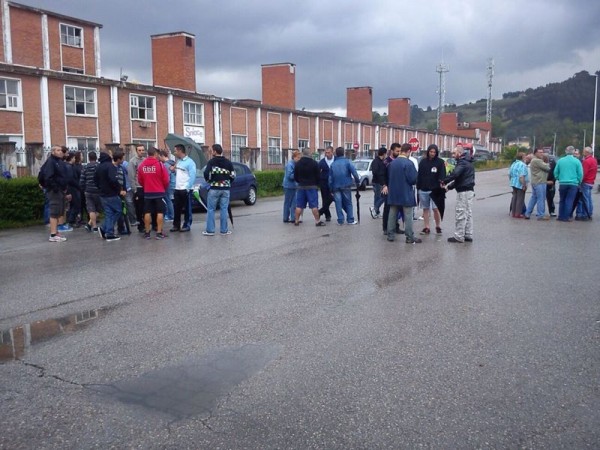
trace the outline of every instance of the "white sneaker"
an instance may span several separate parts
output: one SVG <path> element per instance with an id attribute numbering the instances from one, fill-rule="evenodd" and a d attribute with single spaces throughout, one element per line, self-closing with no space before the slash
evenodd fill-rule
<path id="1" fill-rule="evenodd" d="M 369 209 L 371 216 L 374 219 L 376 219 L 378 215 L 376 214 L 375 209 L 373 206 L 370 206 Z"/>
<path id="2" fill-rule="evenodd" d="M 66 238 L 61 236 L 57 234 L 57 235 L 49 237 L 49 242 L 63 242 L 67 240 Z"/>
<path id="3" fill-rule="evenodd" d="M 348 225 L 358 225 L 359 223 L 359 222 L 355 220 L 352 222 L 348 222 Z"/>

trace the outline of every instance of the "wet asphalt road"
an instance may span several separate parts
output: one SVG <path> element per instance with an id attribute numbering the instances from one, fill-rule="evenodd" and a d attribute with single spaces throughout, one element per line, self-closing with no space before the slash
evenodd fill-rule
<path id="1" fill-rule="evenodd" d="M 67 243 L 48 243 L 45 227 L 0 232 L 0 328 L 4 345 L 0 346 L 0 448 L 327 448 L 598 448 L 600 444 L 600 280 L 600 222 L 572 223 L 526 221 L 509 218 L 505 170 L 477 174 L 474 244 L 447 244 L 453 225 L 454 192 L 449 193 L 443 237 L 425 236 L 423 244 L 388 243 L 381 232 L 381 221 L 369 218 L 370 190 L 361 197 L 362 223 L 357 226 L 315 228 L 308 216 L 300 228 L 281 223 L 281 199 L 260 200 L 256 207 L 234 206 L 235 228 L 232 236 L 203 237 L 204 215 L 196 214 L 192 233 L 172 235 L 165 241 L 145 241 L 137 234 L 109 244 L 80 229 L 68 234 Z"/>

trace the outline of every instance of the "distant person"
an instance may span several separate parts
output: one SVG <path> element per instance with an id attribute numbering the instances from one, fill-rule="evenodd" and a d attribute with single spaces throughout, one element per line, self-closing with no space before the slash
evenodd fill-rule
<path id="1" fill-rule="evenodd" d="M 472 207 L 475 196 L 474 192 L 475 180 L 475 172 L 472 159 L 469 150 L 457 145 L 454 150 L 453 155 L 457 162 L 455 168 L 444 180 L 444 184 L 447 188 L 456 190 L 455 223 L 455 231 L 454 236 L 448 238 L 448 242 L 454 243 L 473 242 L 473 226 Z"/>
<path id="2" fill-rule="evenodd" d="M 98 232 L 97 223 L 98 214 L 102 211 L 102 206 L 99 193 L 99 190 L 95 182 L 95 173 L 98 165 L 96 152 L 91 151 L 88 155 L 89 162 L 84 169 L 80 181 L 80 185 L 84 193 L 86 202 L 86 206 L 88 213 L 89 219 L 84 228 L 89 232 Z"/>
<path id="3" fill-rule="evenodd" d="M 406 143 L 400 147 L 400 154 L 395 160 L 391 162 L 387 168 L 387 186 L 384 187 L 382 192 L 387 196 L 387 202 L 389 206 L 389 211 L 387 229 L 387 240 L 391 242 L 395 240 L 397 219 L 397 214 L 399 209 L 403 210 L 405 226 L 405 242 L 409 244 L 422 243 L 421 239 L 415 237 L 413 230 L 413 217 L 412 213 L 413 209 L 416 205 L 416 201 L 414 187 L 417 181 L 418 173 L 412 161 L 408 160 L 411 149 L 411 145 Z"/>
<path id="4" fill-rule="evenodd" d="M 163 233 L 164 216 L 165 206 L 164 197 L 170 182 L 169 172 L 164 165 L 159 159 L 159 150 L 153 147 L 149 147 L 147 151 L 148 157 L 138 166 L 138 181 L 144 191 L 144 224 L 145 228 L 144 235 L 144 239 L 150 239 L 150 235 L 152 223 L 152 218 L 155 214 L 157 225 L 155 239 L 162 240 L 167 236 Z"/>
<path id="5" fill-rule="evenodd" d="M 297 226 L 300 224 L 300 216 L 307 205 L 312 211 L 316 226 L 325 226 L 325 222 L 320 221 L 318 205 L 318 188 L 320 180 L 320 175 L 318 163 L 311 157 L 311 150 L 305 147 L 302 151 L 302 156 L 295 165 L 294 174 L 294 178 L 298 185 L 294 225 Z"/>
<path id="6" fill-rule="evenodd" d="M 554 176 L 554 170 L 556 166 L 556 161 L 554 158 L 550 158 L 546 155 L 544 155 L 544 162 L 549 163 L 549 170 L 548 174 L 547 181 L 546 199 L 548 207 L 550 217 L 556 217 L 555 208 L 555 204 L 554 200 L 556 191 L 556 180 Z"/>
<path id="7" fill-rule="evenodd" d="M 381 207 L 384 203 L 385 200 L 381 193 L 382 188 L 385 183 L 387 167 L 384 162 L 387 152 L 386 147 L 381 147 L 378 151 L 371 164 L 372 182 L 374 197 L 374 203 L 372 207 L 369 207 L 371 218 L 376 219 L 381 217 Z"/>
<path id="8" fill-rule="evenodd" d="M 564 222 L 570 221 L 572 214 L 572 210 L 578 189 L 583 179 L 583 170 L 581 162 L 573 156 L 575 150 L 573 146 L 568 146 L 565 150 L 565 156 L 559 159 L 554 170 L 554 175 L 559 185 L 559 193 L 560 197 L 559 204 L 559 212 L 557 220 Z"/>
<path id="9" fill-rule="evenodd" d="M 384 206 L 382 218 L 382 224 L 383 234 L 387 235 L 388 230 L 387 229 L 390 207 L 387 200 L 387 190 L 385 189 L 388 184 L 388 169 L 390 164 L 400 155 L 400 151 L 401 145 L 398 143 L 392 143 L 390 150 L 387 157 L 383 161 L 386 168 L 386 172 L 384 184 L 382 187 L 382 195 L 384 199 Z M 395 228 L 395 232 L 398 234 L 405 234 L 400 228 L 398 224 L 398 217 L 396 217 Z"/>
<path id="10" fill-rule="evenodd" d="M 192 191 L 196 177 L 196 163 L 186 153 L 186 149 L 184 145 L 178 144 L 174 148 L 175 150 L 176 164 L 170 167 L 171 172 L 175 173 L 174 208 L 174 214 L 172 227 L 169 232 L 190 232 L 192 221 Z M 181 215 L 183 211 L 184 217 L 183 227 L 181 225 Z"/>
<path id="11" fill-rule="evenodd" d="M 583 162 L 582 160 L 583 178 L 580 188 L 582 194 L 577 206 L 576 216 L 575 220 L 584 221 L 591 220 L 593 213 L 592 192 L 598 170 L 598 166 L 596 158 L 593 155 L 591 147 L 585 147 L 583 151 Z"/>
<path id="12" fill-rule="evenodd" d="M 220 208 L 220 235 L 230 235 L 232 231 L 228 229 L 228 211 L 230 199 L 230 194 L 231 184 L 235 178 L 236 174 L 233 165 L 230 160 L 223 155 L 223 148 L 218 144 L 212 145 L 212 157 L 208 162 L 204 172 L 204 177 L 210 186 L 207 196 L 207 208 L 206 229 L 202 235 L 211 236 L 215 235 L 215 212 L 218 205 Z"/>
<path id="13" fill-rule="evenodd" d="M 431 198 L 432 191 L 440 188 L 442 182 L 446 176 L 445 163 L 439 156 L 439 150 L 436 144 L 432 144 L 428 147 L 426 156 L 420 161 L 418 171 L 417 186 L 420 205 L 423 210 L 424 229 L 420 233 L 425 235 L 430 234 L 430 210 L 432 210 L 436 229 L 436 234 L 440 235 L 442 234 L 440 213 L 438 208 Z"/>
<path id="14" fill-rule="evenodd" d="M 545 215 L 546 191 L 547 187 L 547 176 L 550 169 L 550 165 L 543 161 L 543 149 L 539 148 L 534 151 L 533 156 L 529 165 L 531 176 L 531 180 L 532 194 L 525 213 L 525 219 L 529 219 L 535 206 L 537 209 L 536 220 L 547 220 L 550 218 Z"/>
<path id="15" fill-rule="evenodd" d="M 523 211 L 525 200 L 525 195 L 527 188 L 527 184 L 528 170 L 527 166 L 523 161 L 526 154 L 522 152 L 518 152 L 515 160 L 510 167 L 508 173 L 510 185 L 512 188 L 512 197 L 510 209 L 513 218 L 524 218 Z"/>
<path id="16" fill-rule="evenodd" d="M 120 148 L 113 151 L 112 157 L 107 153 L 103 152 L 100 154 L 99 163 L 95 173 L 95 182 L 99 189 L 101 201 L 105 216 L 103 223 L 98 230 L 100 236 L 108 242 L 118 241 L 121 238 L 114 233 L 114 229 L 122 212 L 121 196 L 125 196 L 126 194 L 118 180 L 118 171 L 117 166 L 123 157 L 123 152 Z"/>
<path id="17" fill-rule="evenodd" d="M 139 232 L 144 232 L 143 214 L 144 208 L 144 199 L 143 188 L 139 183 L 137 178 L 139 166 L 145 158 L 146 150 L 144 145 L 136 145 L 135 154 L 129 161 L 128 167 L 129 181 L 129 186 L 131 186 L 132 191 L 131 196 L 133 200 L 136 217 L 137 228 Z"/>
<path id="18" fill-rule="evenodd" d="M 335 203 L 338 225 L 344 225 L 344 212 L 346 215 L 346 222 L 350 225 L 357 225 L 358 223 L 354 217 L 351 193 L 351 188 L 355 182 L 358 190 L 360 179 L 355 167 L 344 155 L 344 147 L 338 147 L 335 151 L 335 159 L 331 165 L 329 172 L 329 184 L 330 192 L 333 193 Z"/>
<path id="19" fill-rule="evenodd" d="M 300 159 L 301 153 L 299 150 L 293 150 L 291 159 L 286 164 L 282 184 L 284 191 L 283 218 L 283 223 L 293 223 L 295 219 L 296 196 L 297 190 L 297 184 L 294 178 L 294 170 L 296 162 Z"/>
<path id="20" fill-rule="evenodd" d="M 322 206 L 319 210 L 319 214 L 325 216 L 326 222 L 331 222 L 331 217 L 330 206 L 333 201 L 333 195 L 329 185 L 329 179 L 330 169 L 334 161 L 334 150 L 332 146 L 328 146 L 325 150 L 325 157 L 318 162 L 320 176 L 319 181 L 319 185 L 322 201 Z"/>
<path id="21" fill-rule="evenodd" d="M 40 174 L 38 178 L 41 184 L 45 189 L 49 204 L 49 209 L 50 233 L 49 242 L 63 242 L 68 239 L 60 235 L 58 229 L 60 218 L 64 217 L 65 209 L 65 201 L 69 199 L 67 192 L 68 182 L 63 158 L 64 154 L 61 146 L 52 146 L 50 156 L 40 169 Z"/>

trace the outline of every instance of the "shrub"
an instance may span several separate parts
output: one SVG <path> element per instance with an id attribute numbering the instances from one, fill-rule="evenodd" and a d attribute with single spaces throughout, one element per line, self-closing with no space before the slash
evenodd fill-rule
<path id="1" fill-rule="evenodd" d="M 485 160 L 481 161 L 475 161 L 474 164 L 476 171 L 482 171 L 498 169 L 508 167 L 510 166 L 510 161 L 500 160 Z"/>
<path id="2" fill-rule="evenodd" d="M 5 228 L 11 225 L 28 224 L 38 220 L 41 223 L 43 217 L 44 199 L 43 191 L 39 188 L 37 178 L 33 177 L 25 177 L 13 179 L 0 179 L 0 228 Z"/>
<path id="3" fill-rule="evenodd" d="M 284 170 L 268 170 L 266 171 L 258 171 L 254 173 L 257 179 L 258 187 L 258 196 L 260 197 L 282 195 L 283 193 L 283 188 L 282 183 L 284 174 Z"/>

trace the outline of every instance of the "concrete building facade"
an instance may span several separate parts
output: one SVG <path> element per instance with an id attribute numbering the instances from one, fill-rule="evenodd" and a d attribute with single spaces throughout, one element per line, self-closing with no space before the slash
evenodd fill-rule
<path id="1" fill-rule="evenodd" d="M 196 92 L 195 36 L 184 31 L 151 36 L 152 52 L 152 84 L 133 83 L 124 77 L 114 80 L 101 77 L 100 40 L 100 24 L 4 0 L 0 0 L 0 154 L 1 170 L 16 175 L 34 174 L 52 143 L 85 152 L 119 144 L 128 151 L 135 143 L 163 147 L 165 134 L 174 133 L 189 137 L 206 148 L 213 143 L 220 143 L 232 160 L 246 163 L 257 170 L 283 167 L 292 149 L 308 148 L 319 154 L 329 145 L 344 147 L 351 156 L 371 157 L 377 148 L 417 137 L 423 147 L 436 142 L 441 149 L 450 149 L 458 140 L 485 141 L 491 127 L 481 127 L 480 137 L 468 136 L 447 118 L 438 134 L 410 128 L 410 99 L 389 99 L 389 123 L 372 123 L 372 87 L 348 88 L 348 118 L 325 112 L 300 111 L 296 109 L 295 87 L 296 67 L 292 62 L 262 65 L 262 101 L 249 99 L 230 99 Z"/>

